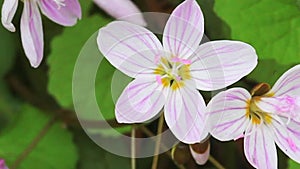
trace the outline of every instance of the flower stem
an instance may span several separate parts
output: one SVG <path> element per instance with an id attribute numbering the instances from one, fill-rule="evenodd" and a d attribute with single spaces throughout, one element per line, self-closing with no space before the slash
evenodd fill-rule
<path id="1" fill-rule="evenodd" d="M 209 161 L 218 169 L 225 169 L 225 167 L 217 161 L 214 157 L 210 155 L 209 157 Z"/>
<path id="2" fill-rule="evenodd" d="M 151 137 L 155 136 L 149 129 L 144 126 L 139 126 L 139 129 L 149 137 Z M 182 165 L 178 165 L 177 163 L 173 163 L 180 169 L 184 169 L 186 168 Z M 170 152 L 171 151 L 167 151 L 166 153 L 168 157 L 172 160 L 172 156 Z M 160 146 L 164 149 L 167 149 L 167 147 L 162 143 Z"/>
<path id="3" fill-rule="evenodd" d="M 159 119 L 157 133 L 157 138 L 155 148 L 153 160 L 152 165 L 152 169 L 157 169 L 158 162 L 159 152 L 161 141 L 161 134 L 163 129 L 164 119 L 164 115 L 162 114 Z"/>
<path id="4" fill-rule="evenodd" d="M 135 154 L 136 150 L 135 145 L 135 137 L 136 133 L 135 135 L 136 129 L 135 124 L 132 125 L 131 136 L 131 169 L 136 169 L 136 163 Z"/>

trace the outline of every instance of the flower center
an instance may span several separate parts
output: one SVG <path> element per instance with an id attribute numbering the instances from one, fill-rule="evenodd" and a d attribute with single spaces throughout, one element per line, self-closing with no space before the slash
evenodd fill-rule
<path id="1" fill-rule="evenodd" d="M 246 117 L 247 117 L 251 120 L 252 124 L 263 124 L 261 123 L 270 124 L 272 122 L 272 118 L 269 114 L 268 112 L 265 112 L 259 108 L 256 104 L 260 99 L 260 97 L 259 96 L 255 96 L 250 100 L 248 102 L 248 108 L 246 113 Z"/>
<path id="2" fill-rule="evenodd" d="M 65 1 L 66 0 L 53 0 L 56 4 L 57 5 L 57 9 L 61 9 L 59 8 L 64 7 L 66 6 Z"/>
<path id="3" fill-rule="evenodd" d="M 272 122 L 272 118 L 269 114 L 268 112 L 265 112 L 259 108 L 256 104 L 258 102 L 259 102 L 261 97 L 270 97 L 273 95 L 268 93 L 269 92 L 271 88 L 269 84 L 265 83 L 261 83 L 257 85 L 251 90 L 251 95 L 252 97 L 248 102 L 246 116 L 248 118 L 251 120 L 252 124 L 263 124 L 261 123 L 269 124 Z"/>
<path id="4" fill-rule="evenodd" d="M 157 60 L 158 64 L 158 67 L 154 70 L 154 74 L 157 74 L 156 79 L 158 83 L 163 85 L 165 87 L 169 87 L 174 90 L 176 90 L 181 87 L 185 85 L 184 81 L 190 79 L 191 79 L 190 68 L 190 64 L 191 64 L 189 60 L 179 58 L 175 57 L 169 58 L 161 57 L 161 58 Z"/>

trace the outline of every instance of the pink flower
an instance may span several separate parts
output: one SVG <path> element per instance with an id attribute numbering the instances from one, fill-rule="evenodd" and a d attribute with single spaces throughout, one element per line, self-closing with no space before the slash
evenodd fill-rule
<path id="1" fill-rule="evenodd" d="M 233 41 L 221 41 L 209 42 L 199 46 L 204 30 L 204 21 L 202 12 L 195 0 L 186 0 L 175 9 L 168 20 L 164 30 L 162 44 L 154 34 L 145 28 L 140 26 L 123 21 L 115 21 L 100 29 L 97 40 L 98 46 L 100 50 L 109 62 L 124 73 L 135 79 L 126 87 L 116 103 L 115 113 L 117 121 L 121 123 L 140 123 L 150 120 L 158 114 L 164 106 L 164 114 L 166 122 L 173 134 L 181 141 L 189 144 L 199 142 L 206 137 L 208 133 L 204 126 L 205 120 L 205 112 L 206 106 L 203 98 L 197 89 L 208 91 L 220 89 L 225 87 L 239 80 L 253 70 L 257 63 L 257 56 L 254 49 L 251 46 L 241 42 Z"/>
<path id="2" fill-rule="evenodd" d="M 8 169 L 8 167 L 6 165 L 4 160 L 2 159 L 0 159 L 0 169 Z"/>
<path id="3" fill-rule="evenodd" d="M 125 20 L 142 26 L 146 26 L 146 23 L 141 12 L 134 3 L 130 0 L 94 0 L 95 4 L 96 4 L 102 9 L 106 12 L 113 17 L 121 20 Z"/>
<path id="4" fill-rule="evenodd" d="M 23 47 L 26 55 L 30 62 L 31 66 L 35 68 L 39 66 L 42 60 L 43 56 L 43 50 L 44 46 L 42 22 L 40 12 L 38 8 L 40 8 L 41 12 L 53 21 L 61 25 L 66 26 L 71 26 L 77 23 L 77 19 L 81 19 L 81 9 L 78 0 L 23 0 L 24 4 L 23 12 L 21 18 L 21 38 Z M 19 0 L 4 0 L 2 8 L 2 15 L 1 20 L 4 27 L 13 33 L 15 30 L 15 26 L 11 23 L 17 9 Z"/>
<path id="5" fill-rule="evenodd" d="M 300 111 L 299 101 L 300 89 L 300 65 L 299 65 L 292 68 L 282 75 L 272 88 L 258 95 L 253 91 L 251 96 L 245 89 L 239 88 L 234 88 L 220 93 L 213 98 L 208 105 L 207 111 L 209 115 L 209 124 L 212 136 L 222 141 L 227 141 L 244 137 L 244 146 L 246 158 L 255 168 L 264 169 L 277 169 L 277 155 L 275 143 L 286 154 L 292 159 L 300 163 L 300 123 L 299 119 Z M 263 84 L 265 89 L 266 84 Z"/>

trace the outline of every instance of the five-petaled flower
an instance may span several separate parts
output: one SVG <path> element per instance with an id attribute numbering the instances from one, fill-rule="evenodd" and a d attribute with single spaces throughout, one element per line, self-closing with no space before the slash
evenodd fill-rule
<path id="1" fill-rule="evenodd" d="M 21 18 L 21 38 L 24 51 L 26 55 L 30 62 L 31 66 L 35 68 L 39 66 L 42 60 L 43 56 L 44 43 L 43 36 L 43 30 L 41 16 L 39 11 L 38 6 L 43 14 L 53 21 L 61 25 L 66 26 L 72 26 L 78 21 L 76 20 L 81 18 L 81 9 L 78 0 L 23 0 L 24 4 L 23 12 Z M 18 0 L 4 0 L 2 8 L 2 15 L 1 20 L 4 27 L 13 33 L 15 31 L 15 27 L 12 23 L 12 20 L 16 12 L 18 5 Z"/>
<path id="2" fill-rule="evenodd" d="M 206 105 L 203 98 L 197 89 L 208 91 L 220 89 L 234 83 L 253 70 L 257 63 L 257 56 L 254 49 L 250 45 L 236 41 L 220 41 L 208 42 L 199 46 L 204 30 L 204 21 L 202 12 L 199 6 L 195 0 L 186 0 L 175 9 L 168 20 L 164 29 L 162 41 L 163 45 L 153 33 L 143 27 L 122 21 L 115 21 L 100 29 L 97 40 L 98 46 L 100 50 L 109 62 L 128 76 L 135 78 L 125 89 L 117 101 L 115 111 L 117 121 L 121 123 L 138 123 L 148 121 L 158 114 L 163 107 L 166 122 L 173 134 L 181 141 L 188 143 L 193 143 L 200 142 L 208 133 L 204 126 L 206 118 L 205 113 Z"/>
<path id="3" fill-rule="evenodd" d="M 264 169 L 277 169 L 277 155 L 275 143 L 285 153 L 292 159 L 300 163 L 300 123 L 299 119 L 300 113 L 300 101 L 299 97 L 300 93 L 300 65 L 297 65 L 283 74 L 270 90 L 270 86 L 264 83 L 258 85 L 252 90 L 251 94 L 242 88 L 233 88 L 218 94 L 210 101 L 207 108 L 210 129 L 211 135 L 222 141 L 227 141 L 244 137 L 244 145 L 245 155 L 247 159 L 255 168 Z"/>

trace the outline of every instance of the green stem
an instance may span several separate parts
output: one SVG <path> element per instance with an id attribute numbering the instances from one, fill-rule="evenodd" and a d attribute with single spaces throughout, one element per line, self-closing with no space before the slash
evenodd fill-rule
<path id="1" fill-rule="evenodd" d="M 132 125 L 131 136 L 131 169 L 136 169 L 136 160 L 135 155 L 136 151 L 135 142 L 135 137 L 136 133 L 135 135 L 136 129 L 135 124 Z"/>
<path id="2" fill-rule="evenodd" d="M 210 155 L 209 157 L 209 161 L 218 169 L 225 169 L 225 167 L 217 161 L 214 157 Z"/>
<path id="3" fill-rule="evenodd" d="M 163 128 L 164 121 L 164 117 L 163 114 L 162 114 L 159 119 L 157 133 L 157 138 L 155 148 L 153 160 L 152 165 L 152 169 L 157 169 L 158 161 L 160 147 L 161 141 L 161 135 Z"/>
<path id="4" fill-rule="evenodd" d="M 155 136 L 149 129 L 144 126 L 139 126 L 140 130 L 144 133 L 149 137 L 152 137 L 152 139 L 155 139 L 153 138 Z M 180 169 L 184 169 L 186 168 L 182 165 L 178 165 L 177 163 L 173 163 Z M 167 151 L 166 153 L 168 157 L 172 160 L 172 156 L 170 152 L 171 151 Z M 160 145 L 163 149 L 167 150 L 167 148 L 163 143 Z"/>

